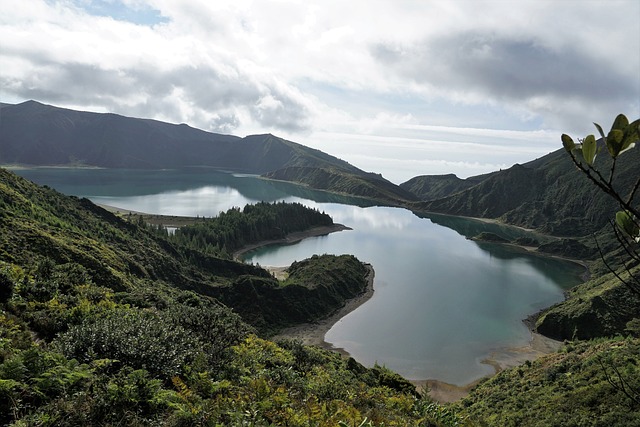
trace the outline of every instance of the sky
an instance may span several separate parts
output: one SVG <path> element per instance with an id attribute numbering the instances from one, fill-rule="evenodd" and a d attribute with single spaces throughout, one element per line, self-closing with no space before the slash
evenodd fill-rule
<path id="1" fill-rule="evenodd" d="M 55 106 L 182 123 L 208 131 L 238 135 L 269 133 L 324 151 L 399 184 L 416 175 L 453 173 L 463 178 L 530 161 L 561 147 L 562 132 L 580 138 L 596 131 L 591 122 L 598 122 L 607 130 L 619 112 L 633 119 L 640 118 L 640 0 L 255 0 L 0 0 L 0 102 L 17 103 L 32 99 Z"/>

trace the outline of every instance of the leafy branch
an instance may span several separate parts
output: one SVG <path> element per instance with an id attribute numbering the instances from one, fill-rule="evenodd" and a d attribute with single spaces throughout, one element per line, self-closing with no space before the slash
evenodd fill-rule
<path id="1" fill-rule="evenodd" d="M 613 183 L 616 176 L 616 166 L 620 155 L 635 147 L 636 143 L 640 140 L 640 119 L 630 123 L 626 116 L 620 114 L 616 118 L 606 137 L 602 128 L 599 124 L 593 123 L 601 137 L 602 144 L 599 144 L 594 135 L 589 135 L 575 143 L 570 136 L 563 134 L 561 138 L 564 147 L 576 167 L 598 188 L 617 202 L 621 210 L 616 213 L 612 226 L 617 241 L 624 250 L 628 257 L 628 262 L 623 262 L 624 268 L 629 275 L 629 279 L 623 279 L 620 274 L 607 260 L 601 247 L 596 238 L 596 243 L 602 259 L 608 270 L 635 294 L 640 295 L 640 279 L 631 272 L 631 265 L 640 263 L 640 255 L 637 251 L 637 246 L 640 241 L 640 211 L 634 202 L 634 198 L 640 186 L 640 176 L 636 179 L 627 196 L 623 196 Z M 595 165 L 595 161 L 603 146 L 606 147 L 611 159 L 611 165 L 607 179 Z"/>

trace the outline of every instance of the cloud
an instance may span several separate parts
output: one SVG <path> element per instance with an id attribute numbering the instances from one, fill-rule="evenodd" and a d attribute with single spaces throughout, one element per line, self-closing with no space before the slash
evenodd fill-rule
<path id="1" fill-rule="evenodd" d="M 102 16 L 89 15 L 83 10 L 58 4 L 50 5 L 31 0 L 38 10 L 49 11 L 31 24 L 24 16 L 15 23 L 5 19 L 0 28 L 1 40 L 13 40 L 12 44 L 4 43 L 0 52 L 0 64 L 4 72 L 0 75 L 0 85 L 12 98 L 33 99 L 64 105 L 89 105 L 120 113 L 164 119 L 174 122 L 188 122 L 209 130 L 235 130 L 249 120 L 264 128 L 288 131 L 305 131 L 308 126 L 308 110 L 304 97 L 297 89 L 274 74 L 240 56 L 232 54 L 226 47 L 208 46 L 208 41 L 191 37 L 172 24 L 162 24 L 153 28 Z"/>
<path id="2" fill-rule="evenodd" d="M 614 66 L 609 66 L 603 58 L 591 54 L 580 46 L 551 47 L 535 37 L 520 38 L 488 32 L 468 32 L 448 35 L 405 46 L 378 44 L 372 46 L 371 52 L 378 62 L 398 74 L 445 96 L 453 95 L 470 103 L 511 103 L 547 117 L 547 124 L 555 125 L 572 122 L 576 119 L 575 108 L 581 105 L 599 105 L 601 110 L 608 111 L 615 107 L 624 108 L 637 102 L 640 91 L 640 80 L 637 74 L 626 73 Z M 619 59 L 625 61 L 626 56 Z"/>
<path id="3" fill-rule="evenodd" d="M 242 135 L 271 132 L 312 146 L 327 133 L 349 133 L 364 138 L 383 135 L 399 150 L 408 150 L 399 141 L 406 137 L 428 144 L 435 139 L 433 127 L 468 128 L 465 143 L 483 144 L 482 129 L 581 133 L 593 131 L 590 122 L 599 121 L 605 126 L 620 112 L 640 117 L 640 3 L 635 0 L 611 0 L 606 2 L 521 0 L 506 8 L 504 1 L 458 0 L 454 1 L 370 0 L 279 1 L 224 0 L 22 0 L 19 8 L 8 2 L 0 2 L 0 102 L 18 102 L 29 98 L 62 106 L 187 123 L 208 130 Z M 538 138 L 528 142 L 514 137 L 509 143 L 540 147 Z M 337 144 L 332 154 L 346 157 L 351 147 Z M 448 131 L 442 135 L 458 143 L 460 136 Z M 430 161 L 450 160 L 432 151 Z M 474 156 L 472 145 L 467 145 L 468 156 Z"/>

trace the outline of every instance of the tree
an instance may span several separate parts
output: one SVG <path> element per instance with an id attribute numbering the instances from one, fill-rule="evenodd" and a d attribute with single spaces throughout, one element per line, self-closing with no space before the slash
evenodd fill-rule
<path id="1" fill-rule="evenodd" d="M 614 199 L 617 203 L 620 209 L 611 220 L 611 225 L 616 239 L 627 256 L 622 265 L 626 275 L 616 268 L 612 264 L 605 256 L 596 238 L 596 241 L 602 260 L 609 271 L 629 289 L 634 293 L 640 296 L 640 276 L 637 271 L 633 271 L 633 267 L 640 264 L 640 254 L 637 247 L 640 242 L 640 204 L 635 198 L 640 187 L 640 176 L 636 177 L 634 184 L 629 188 L 620 188 L 616 181 L 616 166 L 621 155 L 634 147 L 640 139 L 640 118 L 630 123 L 625 115 L 621 114 L 616 117 L 609 133 L 605 136 L 602 128 L 599 124 L 593 123 L 601 136 L 600 142 L 591 134 L 575 143 L 571 137 L 565 134 L 561 136 L 562 143 L 577 168 L 599 189 Z M 595 162 L 598 154 L 605 146 L 610 157 L 610 163 L 608 176 L 597 167 Z"/>

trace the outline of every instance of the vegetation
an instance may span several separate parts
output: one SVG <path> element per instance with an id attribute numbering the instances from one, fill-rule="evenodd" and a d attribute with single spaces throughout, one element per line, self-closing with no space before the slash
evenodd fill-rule
<path id="1" fill-rule="evenodd" d="M 293 264 L 288 282 L 280 284 L 259 268 L 221 259 L 167 241 L 145 226 L 124 221 L 85 200 L 63 196 L 50 189 L 39 187 L 0 169 L 0 381 L 0 424 L 20 426 L 134 425 L 325 426 L 461 425 L 462 420 L 453 410 L 447 410 L 418 395 L 410 383 L 382 366 L 367 369 L 352 359 L 293 341 L 271 342 L 257 336 L 255 328 L 209 294 L 249 283 L 269 283 L 274 295 L 248 294 L 258 306 L 296 304 L 307 298 L 317 313 L 299 312 L 301 316 L 319 316 L 329 288 L 345 295 L 359 291 L 366 268 L 353 257 L 320 256 Z"/>
<path id="2" fill-rule="evenodd" d="M 312 188 L 331 192 L 351 195 L 394 205 L 400 205 L 408 201 L 416 200 L 416 196 L 383 178 L 382 175 L 358 173 L 337 168 L 326 168 L 294 166 L 280 169 L 264 174 L 265 178 L 294 182 L 308 186 Z"/>
<path id="3" fill-rule="evenodd" d="M 489 232 L 483 232 L 473 237 L 473 240 L 480 241 L 496 243 L 509 243 L 510 241 L 497 234 Z"/>
<path id="4" fill-rule="evenodd" d="M 577 145 L 570 136 L 563 134 L 562 141 L 565 149 L 570 156 L 574 164 L 590 181 L 598 190 L 612 198 L 621 210 L 615 214 L 615 220 L 610 220 L 613 232 L 617 241 L 625 252 L 623 266 L 628 277 L 623 278 L 615 269 L 620 263 L 609 261 L 598 244 L 602 259 L 609 271 L 632 292 L 640 297 L 640 277 L 631 269 L 640 263 L 640 255 L 637 250 L 637 244 L 640 240 L 640 209 L 635 197 L 640 186 L 640 176 L 627 176 L 623 182 L 620 178 L 620 173 L 615 170 L 620 162 L 620 155 L 635 147 L 636 142 L 640 141 L 640 119 L 630 123 L 626 117 L 621 114 L 615 120 L 609 133 L 606 137 L 601 126 L 594 123 L 602 138 L 602 144 L 607 150 L 610 156 L 608 177 L 603 176 L 603 172 L 595 166 L 596 156 L 603 146 L 599 146 L 594 135 L 588 135 Z M 580 151 L 582 161 L 573 152 Z"/>
<path id="5" fill-rule="evenodd" d="M 568 344 L 560 351 L 519 367 L 504 371 L 485 381 L 456 406 L 461 413 L 477 421 L 480 425 L 525 427 L 568 426 L 629 426 L 640 425 L 640 407 L 619 388 L 611 384 L 618 380 L 615 372 L 602 366 L 616 366 L 619 373 L 631 381 L 630 387 L 640 387 L 640 368 L 638 361 L 640 342 L 637 338 L 617 338 L 588 342 L 577 342 Z"/>
<path id="6" fill-rule="evenodd" d="M 299 203 L 288 203 L 280 202 L 271 204 L 264 202 L 251 205 L 246 205 L 244 209 L 234 208 L 220 214 L 216 217 L 189 226 L 181 227 L 172 235 L 165 236 L 173 243 L 218 256 L 230 257 L 233 252 L 245 246 L 263 241 L 284 239 L 288 234 L 307 230 L 314 227 L 327 226 L 333 225 L 333 221 L 329 215 L 307 207 Z"/>
<path id="7" fill-rule="evenodd" d="M 594 247 L 592 234 L 602 231 L 608 233 L 610 220 L 618 209 L 616 202 L 603 192 L 595 191 L 593 185 L 584 174 L 575 173 L 575 165 L 568 161 L 566 151 L 561 149 L 533 161 L 479 177 L 468 178 L 474 185 L 455 194 L 451 194 L 436 200 L 414 203 L 406 206 L 416 212 L 437 212 L 446 214 L 495 219 L 505 223 L 535 230 L 539 232 L 559 237 L 579 240 L 585 245 Z M 618 159 L 615 170 L 618 177 L 617 185 L 621 188 L 633 188 L 637 174 L 637 166 L 640 162 L 640 150 L 630 150 Z M 611 160 L 602 155 L 602 167 L 605 171 L 610 168 Z"/>
<path id="8" fill-rule="evenodd" d="M 261 331 L 267 333 L 275 332 L 282 327 L 304 322 L 310 322 L 325 317 L 342 307 L 347 300 L 364 292 L 367 284 L 368 269 L 353 256 L 315 255 L 309 259 L 294 263 L 288 268 L 289 276 L 285 282 L 278 282 L 270 278 L 266 280 L 260 277 L 242 276 L 230 286 L 216 288 L 218 298 L 234 308 L 244 318 Z"/>
<path id="9" fill-rule="evenodd" d="M 629 322 L 640 316 L 640 299 L 626 288 L 613 274 L 605 274 L 594 278 L 568 291 L 565 300 L 544 311 L 537 320 L 536 327 L 537 331 L 545 335 L 559 340 L 588 339 L 613 336 L 624 332 Z"/>
<path id="10" fill-rule="evenodd" d="M 600 274 L 593 280 L 571 291 L 566 301 L 545 312 L 538 321 L 538 330 L 550 336 L 561 338 L 578 338 L 585 339 L 612 335 L 625 329 L 627 323 L 640 316 L 640 290 L 639 271 L 640 257 L 637 252 L 639 212 L 635 198 L 640 182 L 638 171 L 620 166 L 626 157 L 638 150 L 631 150 L 638 139 L 640 120 L 630 123 L 625 116 L 621 115 L 616 118 L 609 133 L 606 137 L 600 125 L 595 125 L 602 137 L 600 145 L 592 134 L 577 144 L 567 135 L 562 135 L 563 144 L 573 163 L 586 178 L 587 191 L 591 190 L 605 195 L 621 210 L 616 213 L 612 212 L 607 226 L 592 238 L 597 249 L 588 253 L 578 250 L 573 251 L 575 258 L 591 259 L 599 253 Z M 595 165 L 597 154 L 604 149 L 610 154 L 600 158 L 600 166 Z M 607 168 L 609 172 L 605 178 L 603 171 Z"/>
<path id="11" fill-rule="evenodd" d="M 444 175 L 426 175 L 414 177 L 399 186 L 417 196 L 419 200 L 424 201 L 437 200 L 459 192 L 471 187 L 484 179 L 484 177 L 474 177 L 467 179 L 461 179 L 453 174 L 448 174 Z"/>

